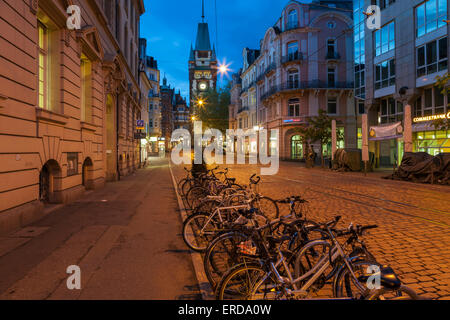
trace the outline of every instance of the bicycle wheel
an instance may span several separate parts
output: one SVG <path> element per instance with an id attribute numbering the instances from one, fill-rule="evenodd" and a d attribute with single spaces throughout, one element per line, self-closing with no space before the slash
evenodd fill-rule
<path id="1" fill-rule="evenodd" d="M 187 218 L 183 224 L 183 229 L 182 231 L 183 239 L 188 247 L 195 251 L 200 252 L 205 251 L 209 243 L 219 230 L 216 221 L 213 219 L 210 220 L 210 216 L 206 214 L 201 213 L 197 213 L 192 215 Z"/>
<path id="2" fill-rule="evenodd" d="M 186 195 L 186 203 L 189 209 L 192 209 L 196 207 L 201 201 L 204 198 L 208 195 L 208 190 L 203 187 L 197 186 L 191 188 Z"/>
<path id="3" fill-rule="evenodd" d="M 193 187 L 194 183 L 195 182 L 191 179 L 185 179 L 185 180 L 181 186 L 180 190 L 179 191 L 181 196 L 185 197 L 190 188 Z"/>
<path id="4" fill-rule="evenodd" d="M 367 269 L 371 266 L 375 266 L 380 267 L 382 266 L 372 260 L 359 260 L 350 262 L 352 270 L 356 277 L 356 279 L 352 276 L 348 268 L 343 264 L 336 274 L 333 283 L 333 293 L 334 297 L 338 298 L 342 298 L 346 297 L 351 298 L 361 298 L 363 294 L 357 286 L 361 286 L 364 288 L 368 288 L 366 283 L 363 282 L 357 279 L 368 274 L 367 273 Z"/>
<path id="5" fill-rule="evenodd" d="M 294 264 L 294 279 L 304 275 L 304 279 L 298 284 L 303 284 L 313 276 L 320 268 L 324 264 L 325 259 L 329 259 L 329 254 L 331 247 L 329 241 L 319 240 L 307 242 L 298 252 L 295 253 L 292 263 Z M 311 287 L 312 290 L 320 290 L 333 272 L 333 266 L 330 265 L 315 282 Z"/>
<path id="6" fill-rule="evenodd" d="M 223 276 L 216 289 L 216 300 L 259 300 L 268 299 L 275 300 L 278 296 L 278 286 L 276 281 L 270 273 L 269 274 L 258 264 L 253 263 L 249 264 L 243 263 L 233 267 Z"/>
<path id="7" fill-rule="evenodd" d="M 406 286 L 402 285 L 397 289 L 393 289 L 383 288 L 373 291 L 365 300 L 420 300 L 424 299 L 419 296 L 414 290 Z"/>
<path id="8" fill-rule="evenodd" d="M 279 217 L 279 209 L 277 204 L 274 200 L 270 198 L 265 196 L 261 196 L 253 201 L 252 203 L 252 207 L 259 209 L 260 212 L 264 215 L 271 220 Z"/>
<path id="9" fill-rule="evenodd" d="M 214 289 L 222 277 L 229 269 L 235 265 L 243 262 L 246 258 L 240 254 L 238 246 L 241 243 L 245 242 L 249 237 L 239 232 L 230 232 L 219 236 L 212 240 L 205 252 L 203 260 L 205 273 L 213 289 Z"/>

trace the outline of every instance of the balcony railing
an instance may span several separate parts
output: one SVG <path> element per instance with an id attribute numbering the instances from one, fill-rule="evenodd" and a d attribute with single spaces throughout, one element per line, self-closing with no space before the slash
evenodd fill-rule
<path id="1" fill-rule="evenodd" d="M 243 87 L 241 90 L 241 94 L 246 92 L 255 85 L 255 83 L 257 82 L 253 81 L 246 87 Z"/>
<path id="2" fill-rule="evenodd" d="M 272 63 L 267 67 L 265 71 L 265 75 L 266 75 L 272 72 L 272 71 L 276 69 L 276 63 L 274 62 Z"/>
<path id="3" fill-rule="evenodd" d="M 276 85 L 272 87 L 261 95 L 261 100 L 264 100 L 275 94 L 292 90 L 307 89 L 345 89 L 354 90 L 354 82 L 338 82 L 330 83 L 323 81 L 315 80 L 317 81 L 289 81 L 284 83 L 280 85 Z"/>
<path id="4" fill-rule="evenodd" d="M 263 73 L 259 75 L 258 75 L 256 79 L 256 82 L 260 82 L 260 81 L 265 79 L 265 74 Z"/>
<path id="5" fill-rule="evenodd" d="M 300 52 L 294 52 L 296 53 L 288 54 L 288 55 L 283 57 L 282 59 L 282 63 L 285 64 L 291 62 L 295 62 L 303 60 L 303 54 Z"/>
<path id="6" fill-rule="evenodd" d="M 326 56 L 326 60 L 339 60 L 341 58 L 339 53 L 332 51 L 328 51 L 330 52 L 327 52 Z"/>

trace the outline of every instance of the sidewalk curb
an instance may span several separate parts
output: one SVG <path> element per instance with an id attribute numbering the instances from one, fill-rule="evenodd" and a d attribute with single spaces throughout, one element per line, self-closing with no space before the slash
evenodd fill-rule
<path id="1" fill-rule="evenodd" d="M 214 294 L 209 282 L 204 272 L 203 265 L 203 259 L 200 253 L 190 250 L 190 252 L 193 264 L 199 287 L 203 300 L 214 300 Z M 179 194 L 177 188 L 176 180 L 171 167 L 171 162 L 169 158 L 169 169 L 174 187 L 175 192 L 177 199 L 181 217 L 183 222 L 187 217 L 186 210 L 180 195 Z"/>

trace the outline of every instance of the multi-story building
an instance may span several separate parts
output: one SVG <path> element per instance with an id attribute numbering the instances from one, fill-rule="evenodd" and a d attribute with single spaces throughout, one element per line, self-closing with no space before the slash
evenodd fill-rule
<path id="1" fill-rule="evenodd" d="M 184 129 L 189 130 L 190 128 L 190 111 L 185 98 L 182 97 L 180 92 L 178 92 L 175 96 L 175 103 L 173 111 L 173 115 L 174 129 Z"/>
<path id="2" fill-rule="evenodd" d="M 356 119 L 353 93 L 354 89 L 353 54 L 353 3 L 347 0 L 323 1 L 316 0 L 306 4 L 291 0 L 285 7 L 275 25 L 266 31 L 259 50 L 244 50 L 244 63 L 241 76 L 242 82 L 242 105 L 238 111 L 237 119 L 242 119 L 242 124 L 238 123 L 238 127 L 249 128 L 279 129 L 279 141 L 270 141 L 270 148 L 278 148 L 281 159 L 304 159 L 304 145 L 297 128 L 306 125 L 309 117 L 318 115 L 318 109 L 327 110 L 328 114 L 337 120 L 338 128 L 346 138 L 339 142 L 339 147 L 356 147 Z M 331 145 L 326 145 L 322 147 L 327 154 L 331 154 Z M 317 153 L 321 150 L 320 145 L 313 145 Z M 256 110 L 256 124 L 254 112 L 249 110 Z M 252 149 L 251 142 L 248 150 Z"/>
<path id="3" fill-rule="evenodd" d="M 254 63 L 260 54 L 260 50 L 255 50 L 244 48 L 242 55 L 243 57 L 243 67 L 241 75 L 242 88 L 240 98 L 241 102 L 240 107 L 237 111 L 237 128 L 245 130 L 252 129 L 258 125 L 257 116 L 257 84 L 256 86 L 257 78 L 257 65 Z M 248 137 L 241 146 L 243 149 L 239 151 L 245 153 L 253 152 L 257 152 L 257 142 L 254 136 L 252 141 Z"/>
<path id="4" fill-rule="evenodd" d="M 139 118 L 138 51 L 139 17 L 144 11 L 143 1 L 98 1 L 91 0 L 75 1 L 21 1 L 3 0 L 0 5 L 3 27 L 0 32 L 1 46 L 0 73 L 0 200 L 0 233 L 19 227 L 41 217 L 45 211 L 45 203 L 65 203 L 80 197 L 86 189 L 101 187 L 108 180 L 118 179 L 119 174 L 126 174 L 135 168 L 138 160 L 138 142 L 133 139 L 134 120 Z M 70 4 L 79 6 L 81 14 L 80 30 L 69 30 L 66 23 L 69 18 L 66 7 Z"/>
<path id="5" fill-rule="evenodd" d="M 161 120 L 160 97 L 159 77 L 160 73 L 158 69 L 157 62 L 153 57 L 146 55 L 146 50 L 147 44 L 146 39 L 140 38 L 140 50 L 139 54 L 140 62 L 140 73 L 141 101 L 142 109 L 141 118 L 144 122 L 144 130 L 146 134 L 146 138 L 141 140 L 141 162 L 151 155 L 157 155 L 159 152 L 159 146 L 161 134 L 160 124 Z"/>
<path id="6" fill-rule="evenodd" d="M 235 131 L 238 127 L 237 114 L 241 107 L 242 103 L 240 95 L 242 90 L 241 71 L 232 75 L 231 87 L 230 92 L 229 118 L 229 129 L 234 129 Z"/>
<path id="7" fill-rule="evenodd" d="M 159 85 L 160 77 L 160 73 L 157 62 L 153 57 L 146 55 L 146 48 L 147 44 L 146 39 L 140 38 L 140 50 L 141 76 L 143 79 L 145 76 L 145 82 L 148 82 L 148 90 L 143 91 L 142 94 L 143 94 L 141 104 L 145 103 L 145 107 L 143 107 L 143 119 L 145 120 L 145 124 L 147 136 L 146 141 L 142 141 L 146 148 L 147 155 L 157 155 L 159 152 L 159 146 L 161 143 L 161 110 L 160 83 Z"/>
<path id="8" fill-rule="evenodd" d="M 378 126 L 396 125 L 404 127 L 412 124 L 413 138 L 413 151 L 423 151 L 433 155 L 443 152 L 450 152 L 450 131 L 436 130 L 427 117 L 450 117 L 448 104 L 450 100 L 448 95 L 444 95 L 436 85 L 436 76 L 442 76 L 448 72 L 448 58 L 450 53 L 448 44 L 449 26 L 448 22 L 449 10 L 448 0 L 419 0 L 401 1 L 397 0 L 379 1 L 366 0 L 363 5 L 378 4 L 381 9 L 381 29 L 366 31 L 364 36 L 365 48 L 365 87 L 366 95 L 365 105 L 371 125 L 376 132 Z M 370 137 L 369 149 L 376 154 L 377 166 L 392 166 L 403 158 L 404 142 L 401 132 L 397 135 L 384 137 Z M 412 105 L 413 123 L 404 123 L 403 109 L 406 104 Z"/>
<path id="9" fill-rule="evenodd" d="M 166 152 L 171 149 L 171 139 L 172 133 L 174 129 L 173 114 L 173 110 L 175 103 L 175 88 L 173 88 L 167 83 L 167 79 L 164 75 L 163 83 L 160 87 L 161 101 L 161 139 L 164 143 L 162 146 Z"/>
<path id="10" fill-rule="evenodd" d="M 160 79 L 160 73 L 157 62 L 153 57 L 147 57 L 146 65 L 148 77 L 149 77 L 152 89 L 150 90 L 148 95 L 149 101 L 148 110 L 149 108 L 149 118 L 150 152 L 155 155 L 159 152 L 161 144 L 165 144 L 161 140 L 162 135 L 161 126 L 161 120 L 162 116 L 161 111 Z"/>

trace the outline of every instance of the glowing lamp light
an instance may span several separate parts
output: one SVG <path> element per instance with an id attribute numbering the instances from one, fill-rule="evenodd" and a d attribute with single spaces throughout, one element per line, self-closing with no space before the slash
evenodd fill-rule
<path id="1" fill-rule="evenodd" d="M 217 67 L 218 73 L 222 76 L 220 77 L 227 76 L 228 78 L 228 73 L 232 70 L 228 67 L 230 67 L 231 63 L 226 64 L 225 59 L 223 62 L 219 62 L 218 66 Z"/>

